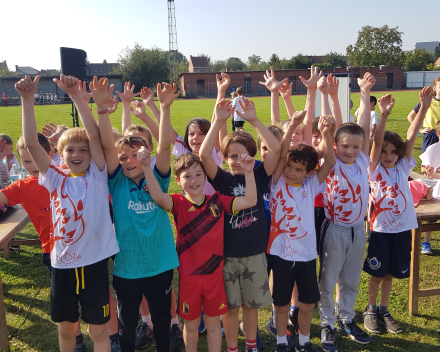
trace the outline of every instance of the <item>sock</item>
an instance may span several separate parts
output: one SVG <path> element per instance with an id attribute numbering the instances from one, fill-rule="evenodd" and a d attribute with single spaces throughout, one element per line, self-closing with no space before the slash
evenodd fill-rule
<path id="1" fill-rule="evenodd" d="M 142 321 L 148 324 L 148 326 L 152 327 L 153 326 L 151 318 L 151 314 L 150 314 L 146 316 L 142 316 Z"/>
<path id="2" fill-rule="evenodd" d="M 237 345 L 236 347 L 230 348 L 232 347 L 228 347 L 228 352 L 239 352 L 238 347 Z"/>
<path id="3" fill-rule="evenodd" d="M 287 339 L 286 335 L 282 336 L 277 335 L 277 341 L 276 343 L 277 345 L 282 344 L 286 344 L 287 346 L 288 342 L 287 344 Z"/>
<path id="4" fill-rule="evenodd" d="M 272 315 L 270 323 L 271 323 L 271 327 L 276 328 L 276 314 L 274 309 L 272 312 Z"/>
<path id="5" fill-rule="evenodd" d="M 370 311 L 375 312 L 377 311 L 377 307 L 376 305 L 372 305 L 368 304 L 367 309 Z"/>
<path id="6" fill-rule="evenodd" d="M 77 336 L 76 337 L 76 343 L 79 344 L 84 343 L 85 341 L 82 333 Z"/>
<path id="7" fill-rule="evenodd" d="M 256 344 L 256 340 L 247 340 L 246 338 L 246 342 L 245 349 L 247 351 L 254 348 L 257 348 Z"/>
<path id="8" fill-rule="evenodd" d="M 115 333 L 115 334 L 109 336 L 111 344 L 111 346 L 112 346 L 119 343 L 119 333 Z"/>
<path id="9" fill-rule="evenodd" d="M 172 318 L 171 321 L 171 326 L 175 324 L 178 324 L 179 320 L 178 322 L 178 317 L 176 314 L 176 317 Z"/>
<path id="10" fill-rule="evenodd" d="M 382 313 L 383 314 L 387 312 L 388 310 L 388 306 L 385 306 L 379 305 L 379 313 Z"/>
<path id="11" fill-rule="evenodd" d="M 304 343 L 310 342 L 310 338 L 308 337 L 311 335 L 306 335 L 306 336 L 301 334 L 300 332 L 299 335 L 299 345 L 303 346 L 306 344 Z"/>

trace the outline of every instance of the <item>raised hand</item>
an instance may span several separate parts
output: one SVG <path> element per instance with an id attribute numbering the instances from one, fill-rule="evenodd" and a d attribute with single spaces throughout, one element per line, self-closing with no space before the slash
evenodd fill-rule
<path id="1" fill-rule="evenodd" d="M 151 162 L 151 153 L 149 149 L 143 146 L 138 150 L 137 155 L 138 161 L 140 162 L 142 166 L 149 166 Z"/>
<path id="2" fill-rule="evenodd" d="M 395 101 L 391 94 L 387 94 L 378 99 L 378 105 L 381 113 L 384 114 L 390 114 L 393 108 Z"/>
<path id="3" fill-rule="evenodd" d="M 81 80 L 79 86 L 79 90 L 81 94 L 81 95 L 87 104 L 88 104 L 92 96 L 92 94 L 87 92 L 86 81 L 82 82 L 82 86 L 81 84 Z"/>
<path id="4" fill-rule="evenodd" d="M 329 89 L 328 94 L 331 95 L 336 95 L 338 94 L 339 80 L 334 76 L 330 73 L 327 78 L 328 86 L 329 84 Z"/>
<path id="5" fill-rule="evenodd" d="M 287 82 L 287 78 L 286 78 L 281 81 L 277 81 L 275 78 L 275 74 L 272 66 L 270 69 L 270 73 L 266 69 L 266 74 L 264 74 L 264 76 L 265 82 L 259 82 L 259 84 L 266 86 L 266 88 L 272 92 L 275 91 L 279 91 L 281 87 L 281 85 L 285 82 Z"/>
<path id="6" fill-rule="evenodd" d="M 80 92 L 80 87 L 81 83 L 80 80 L 75 77 L 71 76 L 67 76 L 61 73 L 60 78 L 61 79 L 54 78 L 53 80 L 64 92 L 70 96 L 71 94 L 75 94 Z"/>
<path id="7" fill-rule="evenodd" d="M 102 78 L 98 81 L 96 76 L 94 76 L 93 81 L 89 85 L 90 90 L 92 94 L 94 100 L 98 108 L 102 109 L 103 107 L 108 108 L 108 102 L 111 100 L 114 88 L 113 83 L 108 90 L 107 88 L 108 84 L 108 78 Z"/>
<path id="8" fill-rule="evenodd" d="M 228 119 L 233 113 L 235 110 L 235 106 L 232 106 L 230 101 L 226 99 L 222 99 L 219 103 L 217 103 L 214 111 L 215 115 L 215 120 L 224 121 Z"/>
<path id="9" fill-rule="evenodd" d="M 32 80 L 27 74 L 25 77 L 15 84 L 15 88 L 22 98 L 30 98 L 34 99 L 34 96 L 37 90 L 39 81 L 40 79 L 40 75 L 38 75 Z"/>
<path id="10" fill-rule="evenodd" d="M 42 134 L 47 137 L 48 140 L 52 140 L 57 141 L 61 136 L 64 133 L 65 129 L 56 125 L 52 123 L 48 123 L 50 124 L 45 124 L 42 128 Z"/>
<path id="11" fill-rule="evenodd" d="M 321 77 L 322 75 L 322 71 L 319 71 L 319 75 L 318 72 L 318 67 L 311 65 L 311 77 L 307 80 L 306 80 L 301 76 L 299 76 L 300 79 L 307 89 L 316 89 L 317 87 L 317 83 Z"/>
<path id="12" fill-rule="evenodd" d="M 256 110 L 253 101 L 248 100 L 246 97 L 243 97 L 241 102 L 240 98 L 238 101 L 242 112 L 240 112 L 237 110 L 235 111 L 240 117 L 246 121 L 250 122 L 256 120 L 257 120 Z"/>
<path id="13" fill-rule="evenodd" d="M 371 88 L 375 85 L 376 81 L 375 77 L 370 73 L 368 72 L 366 72 L 363 78 L 358 78 L 358 84 L 361 90 L 371 90 Z"/>
<path id="14" fill-rule="evenodd" d="M 286 81 L 284 81 L 280 87 L 279 91 L 280 95 L 283 99 L 290 98 L 292 92 L 292 88 L 293 82 L 290 83 L 290 84 Z"/>
<path id="15" fill-rule="evenodd" d="M 241 167 L 244 172 L 253 172 L 254 167 L 255 163 L 255 159 L 249 155 L 247 154 L 241 154 L 238 161 L 239 161 Z"/>
<path id="16" fill-rule="evenodd" d="M 216 74 L 217 88 L 222 91 L 226 91 L 226 90 L 230 83 L 230 77 L 229 75 L 225 73 L 221 73 L 221 75 Z M 220 75 L 222 79 L 220 81 Z"/>
<path id="17" fill-rule="evenodd" d="M 306 111 L 304 110 L 302 111 L 295 111 L 291 119 L 290 125 L 296 126 L 300 125 L 303 121 L 305 117 L 306 113 Z"/>
<path id="18" fill-rule="evenodd" d="M 336 126 L 336 121 L 334 117 L 330 115 L 326 115 L 328 116 L 321 116 L 318 123 L 318 129 L 321 133 L 322 134 L 330 133 L 334 133 Z"/>
<path id="19" fill-rule="evenodd" d="M 108 103 L 108 113 L 111 114 L 115 112 L 118 106 L 119 102 L 117 98 L 118 97 L 113 97 Z"/>
<path id="20" fill-rule="evenodd" d="M 134 107 L 130 106 L 131 113 L 135 116 L 139 118 L 140 118 L 147 115 L 146 110 L 144 105 L 141 101 L 137 100 L 135 100 L 132 102 L 133 106 Z"/>
<path id="21" fill-rule="evenodd" d="M 175 83 L 173 83 L 172 87 L 170 84 L 163 82 L 164 89 L 162 91 L 162 88 L 160 82 L 157 86 L 157 94 L 159 101 L 162 106 L 169 107 L 173 102 L 180 94 L 180 91 L 177 91 L 177 87 Z"/>
<path id="22" fill-rule="evenodd" d="M 323 76 L 322 76 L 317 83 L 317 88 L 322 92 L 320 93 L 328 94 L 329 92 L 329 85 L 327 81 L 327 77 Z"/>
<path id="23" fill-rule="evenodd" d="M 429 107 L 431 105 L 432 99 L 432 98 L 434 94 L 431 87 L 429 86 L 425 87 L 419 92 L 419 97 L 421 104 Z"/>
<path id="24" fill-rule="evenodd" d="M 135 85 L 132 85 L 130 89 L 130 82 L 125 82 L 124 87 L 124 91 L 125 92 L 121 93 L 118 91 L 116 91 L 116 93 L 121 99 L 122 103 L 130 104 L 134 98 L 140 94 L 139 92 L 135 94 L 133 91 L 135 87 Z"/>
<path id="25" fill-rule="evenodd" d="M 152 103 L 154 104 L 154 92 L 150 89 L 147 87 L 143 87 L 141 90 L 140 94 L 141 98 L 145 105 L 147 105 L 147 106 Z"/>

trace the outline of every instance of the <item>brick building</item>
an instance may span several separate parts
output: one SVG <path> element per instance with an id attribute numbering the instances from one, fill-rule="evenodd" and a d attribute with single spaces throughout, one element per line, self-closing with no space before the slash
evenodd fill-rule
<path id="1" fill-rule="evenodd" d="M 198 73 L 203 72 L 208 72 L 210 71 L 207 57 L 196 57 L 190 56 L 189 64 L 188 67 L 188 71 L 190 72 L 194 72 Z"/>
<path id="2" fill-rule="evenodd" d="M 323 69 L 323 74 L 327 75 L 331 73 L 338 75 L 350 75 L 351 79 L 351 91 L 355 92 L 360 90 L 357 84 L 357 78 L 363 76 L 367 71 L 373 74 L 377 82 L 373 90 L 401 89 L 403 84 L 403 67 L 399 66 L 391 67 L 382 66 L 380 67 L 361 67 L 333 68 Z M 180 88 L 183 94 L 189 98 L 206 97 L 216 97 L 217 93 L 216 80 L 215 74 L 219 74 L 221 72 L 189 72 L 180 74 Z M 227 95 L 241 85 L 246 96 L 270 95 L 270 92 L 263 86 L 258 83 L 264 80 L 263 76 L 266 71 L 236 71 L 227 73 L 231 76 L 231 83 L 227 91 Z M 292 69 L 288 70 L 275 70 L 277 81 L 286 78 L 293 83 L 292 88 L 292 94 L 305 94 L 306 90 L 299 77 L 301 76 L 307 79 L 310 77 L 310 69 Z"/>

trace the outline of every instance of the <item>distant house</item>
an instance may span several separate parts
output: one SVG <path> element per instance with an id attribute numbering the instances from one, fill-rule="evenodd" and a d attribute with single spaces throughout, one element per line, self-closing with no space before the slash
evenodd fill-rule
<path id="1" fill-rule="evenodd" d="M 319 56 L 306 56 L 310 59 L 311 59 L 314 64 L 317 64 L 325 62 L 327 60 L 327 56 L 326 55 L 323 55 Z"/>
<path id="2" fill-rule="evenodd" d="M 85 65 L 88 66 L 89 68 L 88 70 L 86 67 L 86 75 L 103 75 L 108 74 L 113 71 L 113 69 L 119 65 L 118 63 L 90 63 Z"/>
<path id="3" fill-rule="evenodd" d="M 209 65 L 207 57 L 196 57 L 190 56 L 188 71 L 196 73 L 201 72 L 210 72 Z"/>
<path id="4" fill-rule="evenodd" d="M 23 77 L 26 75 L 37 75 L 41 72 L 29 66 L 21 66 L 15 65 L 15 76 L 19 77 Z"/>
<path id="5" fill-rule="evenodd" d="M 438 41 L 435 41 L 431 42 L 416 42 L 416 46 L 415 44 L 416 49 L 427 49 L 425 50 L 432 52 L 433 54 L 436 48 L 436 47 L 440 46 L 440 42 Z"/>
<path id="6" fill-rule="evenodd" d="M 440 66 L 440 57 L 435 61 L 434 66 Z"/>

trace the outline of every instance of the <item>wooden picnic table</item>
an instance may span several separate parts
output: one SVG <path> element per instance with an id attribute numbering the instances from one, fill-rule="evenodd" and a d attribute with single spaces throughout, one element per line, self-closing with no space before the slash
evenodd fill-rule
<path id="1" fill-rule="evenodd" d="M 418 227 L 412 231 L 412 247 L 410 271 L 409 294 L 409 316 L 418 315 L 418 298 L 439 295 L 440 295 L 440 287 L 424 289 L 419 288 L 420 253 L 420 244 L 422 232 L 429 231 L 440 231 L 440 204 L 440 199 L 433 199 L 431 200 L 421 200 L 418 206 L 415 208 L 417 217 Z M 428 179 L 430 178 L 412 171 L 410 176 L 414 179 Z M 429 224 L 425 222 L 429 220 Z"/>

